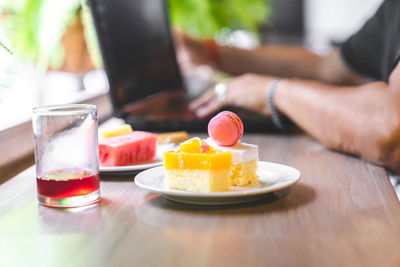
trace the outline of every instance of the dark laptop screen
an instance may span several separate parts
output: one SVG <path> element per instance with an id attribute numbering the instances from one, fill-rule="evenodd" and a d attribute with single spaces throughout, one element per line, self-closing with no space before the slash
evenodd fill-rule
<path id="1" fill-rule="evenodd" d="M 114 106 L 118 108 L 152 95 L 170 90 L 182 89 L 182 81 L 176 59 L 168 21 L 167 10 L 165 0 L 90 0 L 89 3 L 91 7 L 106 70 L 110 84 L 110 92 Z"/>

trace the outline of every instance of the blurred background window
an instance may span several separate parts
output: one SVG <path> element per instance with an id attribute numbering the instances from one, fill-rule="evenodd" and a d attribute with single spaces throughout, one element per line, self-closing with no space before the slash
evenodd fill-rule
<path id="1" fill-rule="evenodd" d="M 102 69 L 102 63 L 95 32 L 89 10 L 84 0 L 2 0 L 0 9 L 0 114 L 8 114 L 1 116 L 0 130 L 31 118 L 31 108 L 38 105 L 58 104 L 78 101 L 85 98 L 107 92 L 108 88 L 106 77 Z M 328 51 L 331 46 L 341 42 L 363 25 L 366 19 L 374 13 L 383 0 L 251 0 L 168 0 L 170 15 L 173 26 L 200 37 L 214 37 L 218 42 L 250 49 L 262 43 L 280 43 L 302 45 L 321 53 Z"/>

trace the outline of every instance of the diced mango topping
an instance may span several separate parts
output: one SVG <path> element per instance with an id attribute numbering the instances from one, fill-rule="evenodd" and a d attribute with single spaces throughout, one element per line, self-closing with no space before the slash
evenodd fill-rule
<path id="1" fill-rule="evenodd" d="M 200 153 L 201 144 L 201 140 L 198 138 L 193 138 L 181 143 L 180 147 L 180 151 L 182 152 L 189 153 Z"/>
<path id="2" fill-rule="evenodd" d="M 188 140 L 180 144 L 180 152 L 189 153 L 211 153 L 215 152 L 215 149 L 199 138 L 197 137 Z"/>
<path id="3" fill-rule="evenodd" d="M 170 151 L 164 153 L 164 165 L 167 170 L 172 169 L 199 169 L 216 170 L 221 169 L 230 168 L 231 164 L 232 156 L 231 152 L 224 152 L 216 150 L 198 137 L 196 137 L 181 143 L 179 151 Z"/>
<path id="4" fill-rule="evenodd" d="M 211 147 L 208 145 L 201 145 L 200 150 L 201 153 L 205 153 L 209 151 Z"/>
<path id="5" fill-rule="evenodd" d="M 200 150 L 201 153 L 213 153 L 217 151 L 213 148 L 214 147 L 208 145 L 207 143 L 202 140 Z"/>
<path id="6" fill-rule="evenodd" d="M 116 136 L 127 134 L 133 132 L 131 125 L 127 124 L 125 124 L 113 129 L 104 129 L 99 131 L 100 139 L 104 139 Z"/>

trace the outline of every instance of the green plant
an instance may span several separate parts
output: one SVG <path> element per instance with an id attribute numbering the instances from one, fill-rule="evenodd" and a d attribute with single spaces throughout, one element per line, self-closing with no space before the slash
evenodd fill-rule
<path id="1" fill-rule="evenodd" d="M 39 69 L 46 70 L 50 66 L 57 68 L 61 66 L 63 62 L 63 52 L 60 41 L 71 21 L 77 18 L 82 19 L 85 28 L 94 28 L 90 20 L 87 19 L 85 14 L 80 17 L 81 13 L 87 13 L 87 8 L 84 0 L 70 0 L 66 1 L 50 0 L 22 0 L 18 1 L 12 0 L 4 0 L 3 13 L 4 19 L 4 26 L 8 37 L 17 57 L 23 60 L 35 62 Z M 97 56 L 96 52 L 96 47 L 91 47 L 90 52 Z M 84 34 L 89 38 L 93 39 L 93 35 Z M 93 43 L 93 40 L 87 40 L 87 43 Z M 89 30 L 85 29 L 85 32 L 90 31 L 95 32 L 91 29 Z"/>
<path id="2" fill-rule="evenodd" d="M 0 39 L 0 46 L 4 49 L 10 54 L 12 55 L 13 54 L 10 48 L 8 48 Z"/>
<path id="3" fill-rule="evenodd" d="M 269 4 L 271 0 L 169 0 L 169 8 L 172 25 L 192 34 L 204 37 L 210 37 L 214 36 L 216 32 L 224 28 L 228 28 L 232 30 L 239 29 L 244 29 L 253 32 L 258 33 L 260 25 L 266 23 L 268 19 L 270 11 Z"/>
<path id="4" fill-rule="evenodd" d="M 43 71 L 47 70 L 49 66 L 56 68 L 62 66 L 64 57 L 63 50 L 60 42 L 70 22 L 77 18 L 81 19 L 84 26 L 84 32 L 88 48 L 92 61 L 98 68 L 102 63 L 93 25 L 85 0 L 3 0 L 3 26 L 6 30 L 6 34 L 17 58 L 33 62 Z M 215 36 L 216 32 L 224 28 L 235 29 L 244 29 L 257 33 L 260 24 L 267 22 L 269 14 L 269 0 L 168 0 L 172 25 L 193 34 L 205 37 Z M 0 46 L 4 46 L 1 42 Z"/>

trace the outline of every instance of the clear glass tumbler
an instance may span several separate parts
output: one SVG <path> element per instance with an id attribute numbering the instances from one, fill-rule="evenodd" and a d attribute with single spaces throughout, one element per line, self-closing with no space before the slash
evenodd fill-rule
<path id="1" fill-rule="evenodd" d="M 98 137 L 97 130 L 98 126 L 97 117 L 97 109 L 94 105 L 74 104 L 72 105 L 42 106 L 33 109 L 33 128 L 35 140 L 35 156 L 37 189 L 38 199 L 41 204 L 54 207 L 77 207 L 100 202 L 99 177 L 98 142 Z"/>

